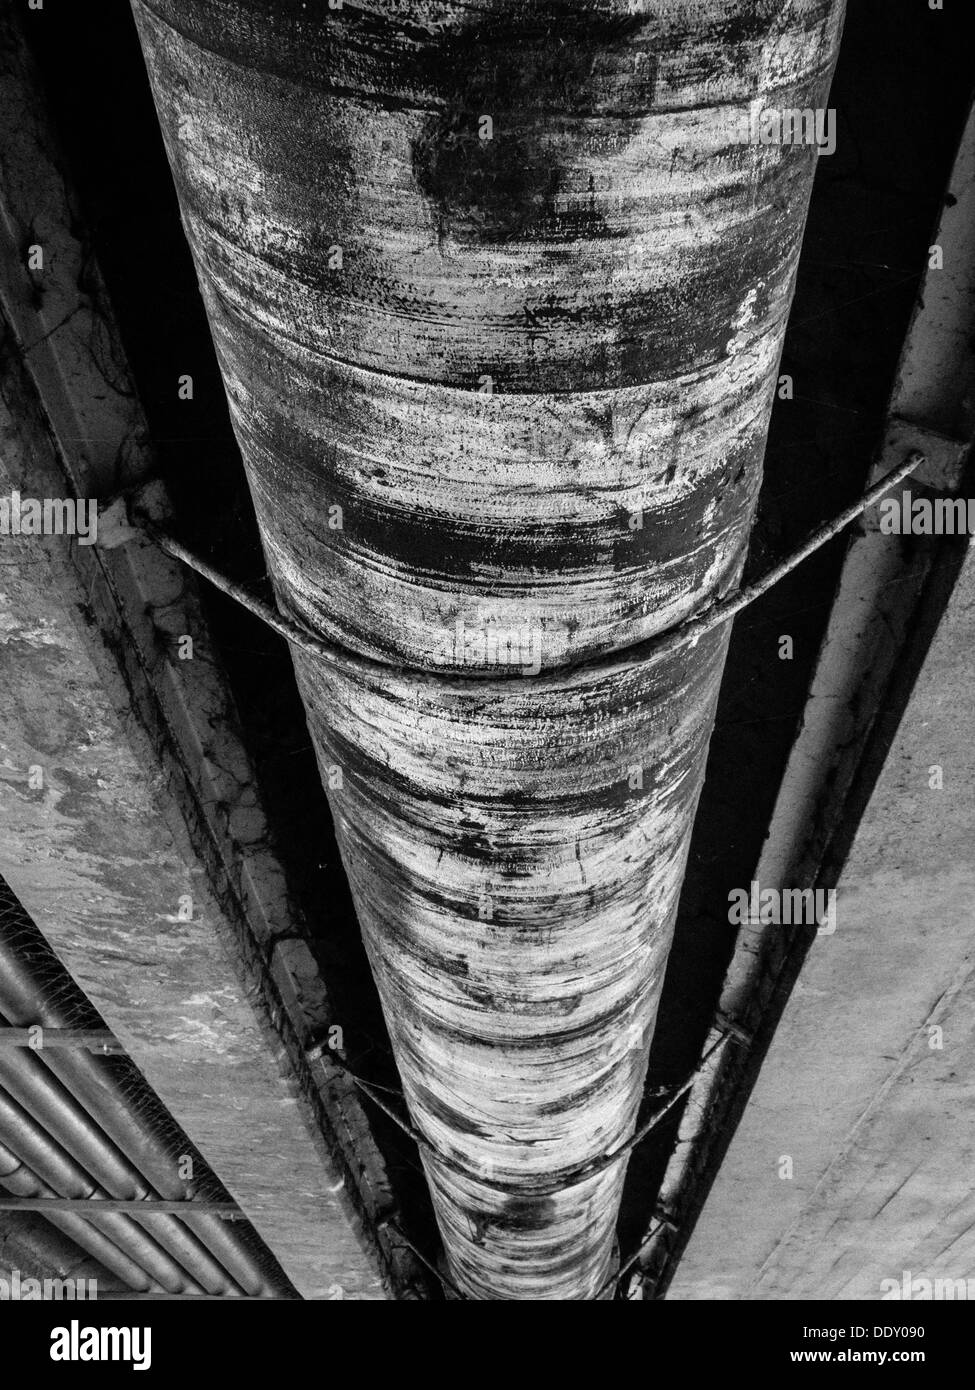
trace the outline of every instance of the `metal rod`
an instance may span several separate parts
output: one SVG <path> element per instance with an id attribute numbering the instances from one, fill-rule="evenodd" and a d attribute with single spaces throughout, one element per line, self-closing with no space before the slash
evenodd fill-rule
<path id="1" fill-rule="evenodd" d="M 42 1051 L 47 1048 L 70 1049 L 81 1049 L 104 1055 L 125 1055 L 125 1049 L 108 1029 L 94 1029 L 46 1028 L 39 1024 L 22 1027 L 0 1026 L 0 1048 L 23 1047 L 35 1051 Z"/>
<path id="2" fill-rule="evenodd" d="M 655 1214 L 652 1218 L 644 1238 L 636 1250 L 625 1263 L 600 1286 L 595 1296 L 596 1301 L 610 1288 L 614 1288 L 614 1295 L 628 1272 L 637 1262 L 645 1249 L 659 1229 L 666 1225 L 674 1225 L 674 1223 Z"/>
<path id="3" fill-rule="evenodd" d="M 176 1216 L 108 1211 L 102 1202 L 102 1211 L 94 1219 L 150 1276 L 154 1282 L 173 1292 L 237 1292 L 223 1269 L 212 1259 Z M 0 1088 L 0 1143 L 43 1182 L 49 1191 L 14 1191 L 8 1195 L 15 1197 L 83 1200 L 92 1205 L 97 1199 L 135 1199 L 156 1195 L 132 1186 L 120 1191 L 100 1185 L 81 1159 L 66 1151 L 62 1143 L 39 1124 L 32 1113 Z M 36 1068 L 43 1078 L 43 1068 Z"/>
<path id="4" fill-rule="evenodd" d="M 230 1301 L 227 1295 L 213 1294 L 173 1294 L 162 1292 L 138 1293 L 121 1290 L 102 1291 L 99 1287 L 97 1302 L 102 1303 L 109 1301 L 162 1301 L 185 1302 L 203 1302 L 207 1301 L 222 1302 Z M 293 1298 L 289 1299 L 281 1295 L 272 1295 L 241 1295 L 233 1298 L 233 1303 L 248 1302 L 287 1301 L 298 1301 Z"/>
<path id="5" fill-rule="evenodd" d="M 881 500 L 890 489 L 926 462 L 923 453 L 914 449 L 907 458 L 856 501 L 835 517 L 812 532 L 801 546 L 783 561 L 773 567 L 757 580 L 665 636 L 674 638 L 669 644 L 664 640 L 654 646 L 654 653 L 671 649 L 692 637 L 698 637 L 731 618 L 764 594 L 811 555 L 838 535 L 864 512 Z"/>
<path id="6" fill-rule="evenodd" d="M 741 1041 L 749 1036 L 738 1027 L 726 1029 L 705 1052 L 697 1069 L 669 1094 L 666 1100 L 628 1140 L 617 1148 L 590 1161 L 559 1182 L 532 1186 L 530 1190 L 533 1196 L 554 1196 L 580 1184 L 622 1159 L 641 1143 L 688 1091 L 714 1054 L 730 1040 Z M 475 1178 L 484 1187 L 511 1195 L 526 1189 L 503 1183 L 482 1175 L 472 1173 L 461 1164 L 440 1150 L 417 1129 L 397 1115 L 379 1096 L 375 1095 L 371 1086 L 352 1072 L 352 1078 L 369 1098 L 420 1148 L 427 1151 L 446 1168 L 468 1178 Z"/>
<path id="7" fill-rule="evenodd" d="M 451 1293 L 458 1301 L 466 1301 L 464 1296 L 454 1283 L 439 1270 L 416 1246 L 405 1234 L 395 1221 L 390 1220 L 385 1223 L 387 1227 L 416 1257 L 434 1277 L 438 1280 L 445 1291 Z"/>
<path id="8" fill-rule="evenodd" d="M 753 583 L 672 628 L 630 649 L 611 652 L 596 660 L 574 664 L 555 670 L 548 668 L 539 675 L 519 675 L 518 680 L 550 681 L 574 670 L 609 668 L 615 670 L 660 657 L 701 637 L 731 619 L 765 593 L 883 497 L 893 487 L 926 462 L 923 453 L 915 449 L 907 458 L 850 506 L 810 534 L 799 548 Z M 362 655 L 316 635 L 222 573 L 169 534 L 140 517 L 136 518 L 145 534 L 166 553 L 185 564 L 247 610 L 292 645 L 312 655 L 346 668 L 389 674 L 406 674 L 419 681 L 441 681 L 453 684 L 475 683 L 485 693 L 500 682 L 489 680 L 476 680 L 449 671 L 437 672 L 407 668 Z"/>
<path id="9" fill-rule="evenodd" d="M 100 1219 L 97 1225 L 72 1213 L 55 1211 L 48 1214 L 46 1219 L 133 1289 L 147 1292 L 163 1290 L 164 1286 L 134 1255 L 132 1240 L 124 1225 L 128 1218 L 120 1215 L 110 1215 Z M 54 1191 L 11 1151 L 0 1143 L 0 1185 L 9 1192 L 28 1198 L 51 1197 Z"/>
<path id="10" fill-rule="evenodd" d="M 85 1198 L 34 1198 L 0 1197 L 0 1210 L 23 1211 L 35 1211 L 46 1214 L 52 1211 L 64 1211 L 82 1213 L 91 1216 L 117 1212 L 142 1215 L 155 1214 L 171 1214 L 186 1215 L 193 1211 L 217 1214 L 224 1220 L 245 1220 L 246 1216 L 235 1204 L 192 1200 L 141 1199 Z"/>

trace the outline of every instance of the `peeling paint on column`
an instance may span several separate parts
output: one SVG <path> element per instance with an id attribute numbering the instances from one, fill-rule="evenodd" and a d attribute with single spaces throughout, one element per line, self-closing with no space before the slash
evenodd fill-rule
<path id="1" fill-rule="evenodd" d="M 816 155 L 810 146 L 742 145 L 734 136 L 758 99 L 781 108 L 822 106 L 843 18 L 840 0 L 674 0 L 657 3 L 436 3 L 312 5 L 266 0 L 135 0 L 134 9 L 279 603 L 317 631 L 389 666 L 388 676 L 296 657 L 297 674 L 323 774 L 344 772 L 330 794 L 344 858 L 414 1121 L 433 1149 L 423 1153 L 453 1279 L 472 1298 L 593 1298 L 609 1272 L 623 1162 L 573 1181 L 632 1132 L 728 634 L 636 668 L 612 665 L 611 655 L 673 626 L 736 584 L 760 479 L 764 435 Z M 523 633 L 541 677 L 520 680 L 528 661 L 511 636 Z M 506 636 L 505 660 L 487 639 Z"/>

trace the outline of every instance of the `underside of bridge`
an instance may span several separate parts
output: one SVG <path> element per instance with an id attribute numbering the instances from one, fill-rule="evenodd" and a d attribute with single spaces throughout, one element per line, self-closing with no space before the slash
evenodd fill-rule
<path id="1" fill-rule="evenodd" d="M 903 1274 L 958 1279 L 973 1272 L 975 1212 L 967 1178 L 975 1009 L 971 940 L 975 771 L 970 722 L 975 602 L 970 457 L 975 417 L 975 125 L 964 21 L 955 9 L 896 0 L 270 0 L 115 0 L 71 6 L 3 0 L 0 30 L 0 1277 L 96 1278 L 102 1297 L 406 1300 L 878 1299 Z M 906 478 L 731 618 L 725 607 L 895 468 Z"/>

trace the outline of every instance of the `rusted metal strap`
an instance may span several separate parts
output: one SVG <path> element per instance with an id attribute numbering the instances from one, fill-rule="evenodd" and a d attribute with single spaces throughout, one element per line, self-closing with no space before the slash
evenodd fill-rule
<path id="1" fill-rule="evenodd" d="M 382 1223 L 388 1230 L 412 1252 L 421 1263 L 438 1281 L 446 1292 L 459 1301 L 467 1301 L 457 1286 L 438 1269 L 434 1263 L 427 1258 L 405 1234 L 395 1221 L 389 1220 Z"/>
<path id="2" fill-rule="evenodd" d="M 623 1280 L 630 1270 L 639 1260 L 647 1246 L 662 1227 L 669 1227 L 675 1230 L 679 1229 L 677 1223 L 670 1214 L 658 1208 L 654 1212 L 644 1237 L 633 1254 L 597 1289 L 594 1300 L 599 1300 L 603 1294 L 612 1288 L 615 1294 Z"/>
<path id="3" fill-rule="evenodd" d="M 410 668 L 368 657 L 321 637 L 246 590 L 154 524 L 140 519 L 142 532 L 172 558 L 179 560 L 250 612 L 290 644 L 310 654 L 344 668 L 388 675 L 407 675 L 417 680 L 471 685 L 484 692 L 509 686 L 512 679 L 542 683 L 579 670 L 625 669 L 665 655 L 724 624 L 765 593 L 883 497 L 894 486 L 923 465 L 926 457 L 918 450 L 912 450 L 903 462 L 836 517 L 815 530 L 796 551 L 749 585 L 669 629 L 630 648 L 604 654 L 598 658 L 502 680 L 478 679 L 451 671 Z"/>
<path id="4" fill-rule="evenodd" d="M 733 1020 L 720 1012 L 716 1015 L 714 1026 L 720 1030 L 720 1037 L 705 1052 L 696 1070 L 632 1140 L 634 1144 L 660 1121 L 677 1099 L 688 1091 L 704 1070 L 713 1056 L 724 1043 L 732 1041 L 748 1047 L 752 1041 L 752 1035 Z M 658 1206 L 653 1214 L 645 1235 L 634 1252 L 609 1279 L 605 1281 L 596 1294 L 597 1299 L 611 1287 L 617 1290 L 630 1270 L 639 1260 L 648 1245 L 663 1227 L 677 1232 L 679 1228 L 679 1222 L 671 1212 Z"/>
<path id="5" fill-rule="evenodd" d="M 722 1017 L 715 1025 L 721 1029 L 719 1036 L 703 1055 L 698 1066 L 668 1097 L 662 1106 L 620 1147 L 591 1161 L 574 1171 L 570 1178 L 557 1184 L 532 1185 L 531 1196 L 553 1196 L 569 1189 L 592 1177 L 626 1156 L 662 1121 L 677 1102 L 691 1087 L 717 1051 L 729 1041 L 748 1042 L 751 1038 L 743 1029 Z M 348 1064 L 320 1045 L 307 1049 L 306 1056 L 311 1060 L 328 1060 L 339 1066 L 373 1103 L 415 1143 L 448 1168 L 493 1190 L 512 1195 L 524 1192 L 524 1188 L 498 1182 L 488 1176 L 473 1173 L 439 1150 L 413 1125 L 399 1115 L 376 1091 L 380 1089 L 403 1098 L 402 1092 L 388 1087 L 378 1088 L 358 1075 Z"/>

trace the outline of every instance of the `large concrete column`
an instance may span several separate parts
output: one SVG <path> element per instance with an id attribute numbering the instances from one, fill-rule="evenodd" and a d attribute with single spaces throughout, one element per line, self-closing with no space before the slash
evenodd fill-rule
<path id="1" fill-rule="evenodd" d="M 593 1298 L 608 1275 L 624 1161 L 592 1170 L 632 1132 L 727 638 L 716 634 L 662 660 L 613 657 L 692 615 L 737 582 L 758 487 L 765 429 L 816 154 L 809 144 L 755 143 L 760 108 L 821 108 L 838 40 L 841 0 L 668 0 L 664 3 L 405 0 L 381 5 L 267 0 L 134 0 L 135 12 L 280 606 L 360 658 L 335 664 L 300 656 L 295 664 L 349 874 L 456 1284 L 471 1298 Z"/>

